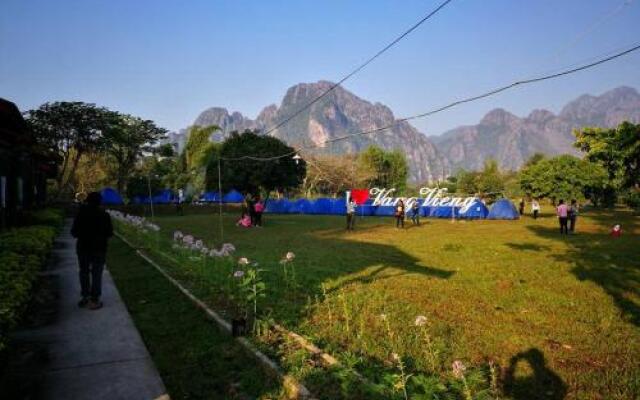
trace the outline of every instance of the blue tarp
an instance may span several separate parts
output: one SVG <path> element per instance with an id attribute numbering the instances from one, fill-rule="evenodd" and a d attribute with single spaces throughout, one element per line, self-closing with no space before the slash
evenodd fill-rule
<path id="1" fill-rule="evenodd" d="M 266 203 L 265 208 L 265 212 L 268 213 L 284 213 L 283 208 L 283 200 L 281 199 L 268 199 Z"/>
<path id="2" fill-rule="evenodd" d="M 467 210 L 465 213 L 459 213 L 459 218 L 476 219 L 485 219 L 489 213 L 489 211 L 485 204 L 482 203 L 479 199 L 475 199 L 475 200 Z"/>
<path id="3" fill-rule="evenodd" d="M 218 192 L 217 192 L 209 191 L 211 192 L 206 192 L 201 196 L 200 200 L 206 202 L 219 202 L 220 200 L 220 196 Z"/>
<path id="4" fill-rule="evenodd" d="M 115 189 L 108 187 L 104 187 L 100 193 L 102 197 L 102 203 L 106 205 L 122 205 L 123 201 L 119 193 Z"/>
<path id="5" fill-rule="evenodd" d="M 372 205 L 373 201 L 372 199 L 368 199 L 365 203 L 356 207 L 356 214 L 360 216 L 371 216 L 375 215 L 375 210 L 376 212 L 377 206 Z"/>
<path id="6" fill-rule="evenodd" d="M 374 214 L 372 215 L 379 216 L 391 216 L 395 215 L 395 206 L 381 206 L 383 205 L 375 207 Z"/>
<path id="7" fill-rule="evenodd" d="M 497 201 L 493 205 L 490 210 L 488 214 L 487 219 L 501 219 L 512 220 L 519 219 L 519 215 L 518 211 L 513 203 L 509 200 L 504 198 Z"/>
<path id="8" fill-rule="evenodd" d="M 235 190 L 232 190 L 225 195 L 224 194 L 222 201 L 225 203 L 240 203 L 244 201 L 244 199 L 243 195 L 239 192 Z"/>
<path id="9" fill-rule="evenodd" d="M 289 212 L 292 213 L 306 214 L 310 214 L 312 210 L 312 204 L 309 200 L 305 199 L 300 199 L 296 201 L 295 201 L 294 205 L 290 208 Z"/>
<path id="10" fill-rule="evenodd" d="M 173 202 L 174 201 L 174 197 L 172 191 L 169 189 L 165 189 L 153 196 L 153 203 L 158 204 L 168 204 Z"/>

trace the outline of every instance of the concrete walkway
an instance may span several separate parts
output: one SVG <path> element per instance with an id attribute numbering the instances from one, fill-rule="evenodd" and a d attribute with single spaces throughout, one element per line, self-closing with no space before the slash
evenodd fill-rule
<path id="1" fill-rule="evenodd" d="M 75 254 L 75 241 L 69 233 L 70 221 L 68 221 L 56 242 L 49 273 L 58 277 L 60 291 L 57 318 L 54 323 L 28 332 L 30 338 L 46 343 L 49 357 L 38 398 L 45 400 L 114 400 L 118 399 L 139 400 L 168 399 L 164 385 L 136 328 L 116 288 L 110 273 L 106 269 L 103 278 L 103 308 L 95 311 L 79 308 L 77 304 L 79 297 L 78 269 Z"/>

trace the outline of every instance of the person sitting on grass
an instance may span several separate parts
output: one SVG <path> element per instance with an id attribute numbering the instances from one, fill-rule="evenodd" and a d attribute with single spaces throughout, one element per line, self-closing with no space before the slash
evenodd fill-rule
<path id="1" fill-rule="evenodd" d="M 252 226 L 252 223 L 251 218 L 248 213 L 243 213 L 242 217 L 237 221 L 236 225 L 242 227 L 248 228 Z"/>

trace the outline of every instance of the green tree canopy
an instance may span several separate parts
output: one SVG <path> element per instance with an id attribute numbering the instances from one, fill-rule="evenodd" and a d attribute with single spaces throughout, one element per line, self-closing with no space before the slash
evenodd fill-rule
<path id="1" fill-rule="evenodd" d="M 586 128 L 574 131 L 576 138 L 575 146 L 585 153 L 587 159 L 600 164 L 606 169 L 611 186 L 621 186 L 625 188 L 634 188 L 640 191 L 640 124 L 635 124 L 628 122 L 623 122 L 615 128 L 610 129 L 592 128 Z"/>
<path id="2" fill-rule="evenodd" d="M 213 155 L 208 164 L 206 178 L 206 189 L 218 190 L 218 161 L 220 161 L 222 186 L 223 191 L 234 189 L 255 194 L 262 190 L 269 192 L 275 190 L 282 191 L 300 186 L 305 176 L 306 170 L 306 163 L 301 159 L 297 164 L 293 157 L 295 153 L 294 149 L 275 137 L 261 135 L 247 130 L 241 134 L 233 132 L 227 140 L 222 143 L 219 153 Z M 266 161 L 258 160 L 273 157 L 280 156 L 285 154 L 289 155 L 277 159 Z M 260 159 L 243 158 L 249 155 Z"/>
<path id="3" fill-rule="evenodd" d="M 375 145 L 369 147 L 359 155 L 358 160 L 363 170 L 369 172 L 372 177 L 368 183 L 370 186 L 390 188 L 394 188 L 400 192 L 406 189 L 408 173 L 408 165 L 404 153 L 398 150 L 386 151 Z"/>
<path id="4" fill-rule="evenodd" d="M 554 200 L 561 199 L 569 200 L 589 198 L 595 202 L 599 200 L 597 196 L 607 185 L 606 171 L 597 164 L 569 155 L 562 155 L 556 157 L 543 160 L 522 170 L 520 176 L 520 184 L 523 191 L 536 198 L 548 197 Z"/>

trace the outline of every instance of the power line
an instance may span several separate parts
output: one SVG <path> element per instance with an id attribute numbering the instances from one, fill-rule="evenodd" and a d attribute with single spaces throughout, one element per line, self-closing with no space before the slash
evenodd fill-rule
<path id="1" fill-rule="evenodd" d="M 281 155 L 270 157 L 243 156 L 234 158 L 222 158 L 222 160 L 229 161 L 249 160 L 260 161 L 272 161 L 297 154 L 299 152 L 316 148 L 323 147 L 328 144 L 348 139 L 357 136 L 373 134 L 392 128 L 399 123 L 426 117 L 433 115 L 462 104 L 471 102 L 486 98 L 508 90 L 518 86 L 554 79 L 589 69 L 608 62 L 636 51 L 640 49 L 640 45 L 636 45 L 632 47 L 612 55 L 584 65 L 559 72 L 551 74 L 518 81 L 512 83 L 489 91 L 482 94 L 458 100 L 441 107 L 419 114 L 399 119 L 388 125 L 382 127 L 350 134 L 318 143 L 312 146 L 302 147 Z"/>
<path id="2" fill-rule="evenodd" d="M 336 83 L 331 86 L 318 96 L 285 119 L 266 131 L 264 134 L 267 135 L 284 125 L 323 98 L 332 91 L 361 70 L 404 38 L 447 5 L 453 0 L 446 0 L 415 24 L 363 63 Z"/>

